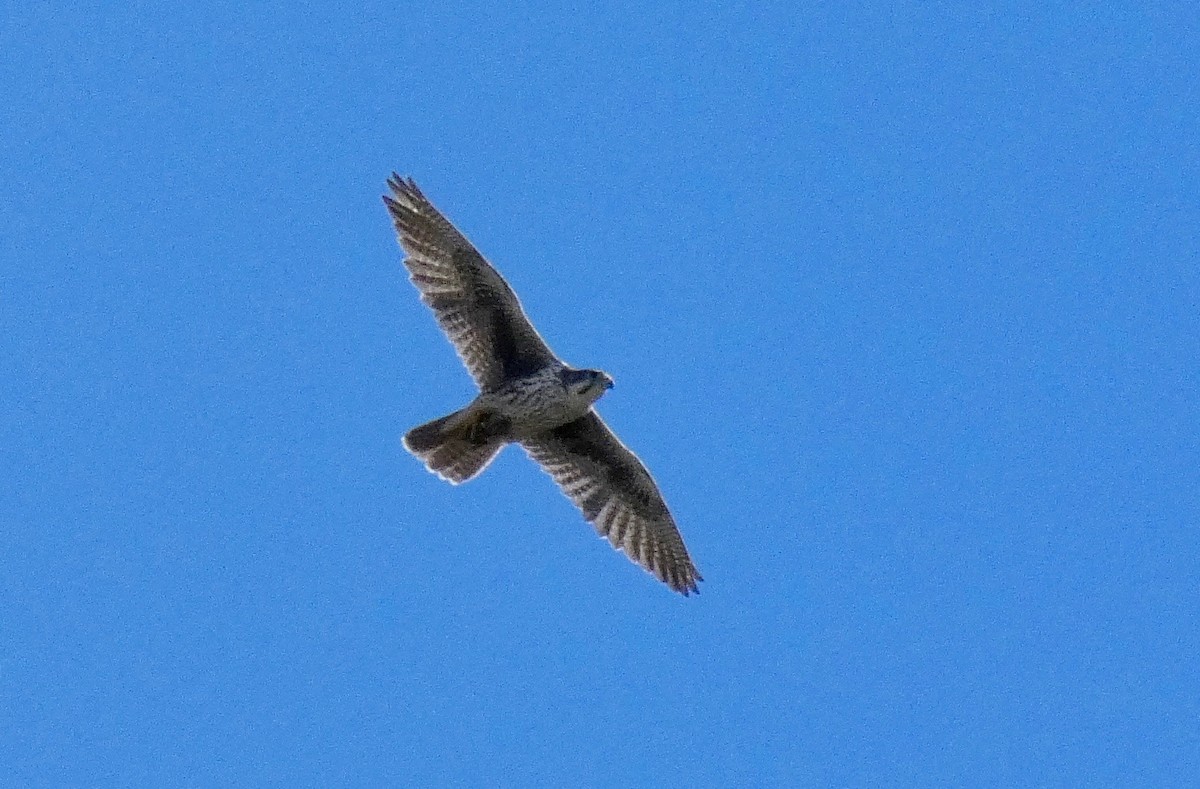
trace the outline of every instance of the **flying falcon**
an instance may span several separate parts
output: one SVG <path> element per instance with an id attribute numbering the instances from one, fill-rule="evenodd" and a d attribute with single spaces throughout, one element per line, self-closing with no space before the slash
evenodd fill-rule
<path id="1" fill-rule="evenodd" d="M 657 486 L 641 461 L 610 430 L 591 407 L 614 383 L 604 371 L 570 368 L 553 353 L 527 318 L 513 290 L 472 244 L 435 208 L 412 181 L 393 174 L 388 183 L 392 194 L 383 198 L 393 220 L 410 277 L 480 389 L 480 394 L 465 408 L 410 430 L 404 437 L 404 446 L 434 473 L 455 485 L 477 476 L 508 443 L 518 443 L 551 476 L 602 537 L 680 594 L 697 593 L 700 577 Z"/>

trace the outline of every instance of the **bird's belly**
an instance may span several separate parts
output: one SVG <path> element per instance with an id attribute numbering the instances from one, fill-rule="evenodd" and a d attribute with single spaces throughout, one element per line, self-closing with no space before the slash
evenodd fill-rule
<path id="1" fill-rule="evenodd" d="M 558 401 L 543 404 L 518 412 L 512 416 L 514 438 L 527 438 L 568 423 L 582 416 L 587 412 L 588 406 L 576 404 L 563 399 Z"/>
<path id="2" fill-rule="evenodd" d="M 532 437 L 575 420 L 587 413 L 590 403 L 576 402 L 558 386 L 548 390 L 523 392 L 518 396 L 505 397 L 505 393 L 497 393 L 487 399 L 491 401 L 486 404 L 511 421 L 510 436 L 513 441 Z"/>

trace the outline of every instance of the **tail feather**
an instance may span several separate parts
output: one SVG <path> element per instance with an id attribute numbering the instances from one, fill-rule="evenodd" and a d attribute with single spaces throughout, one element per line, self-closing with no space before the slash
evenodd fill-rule
<path id="1" fill-rule="evenodd" d="M 494 458 L 503 447 L 505 442 L 494 438 L 471 437 L 474 421 L 465 409 L 414 428 L 404 436 L 403 441 L 406 448 L 425 463 L 428 469 L 444 479 L 456 484 L 469 480 L 480 473 Z"/>
<path id="2" fill-rule="evenodd" d="M 465 441 L 453 441 L 445 443 L 426 459 L 426 464 L 429 469 L 443 478 L 455 484 L 467 481 L 481 473 L 499 452 L 503 446 L 503 442 L 493 441 L 478 445 Z"/>
<path id="3" fill-rule="evenodd" d="M 412 429 L 403 437 L 403 442 L 406 448 L 416 456 L 421 457 L 437 448 L 448 436 L 454 426 L 449 423 L 461 414 L 461 411 L 447 416 L 433 420 Z"/>

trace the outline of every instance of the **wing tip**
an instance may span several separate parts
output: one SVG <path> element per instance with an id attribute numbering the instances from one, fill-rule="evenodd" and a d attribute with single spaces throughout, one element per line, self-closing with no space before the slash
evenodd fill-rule
<path id="1" fill-rule="evenodd" d="M 424 196 L 412 177 L 400 176 L 397 172 L 393 171 L 386 182 L 389 189 L 395 197 L 413 199 L 421 201 L 425 200 Z M 385 201 L 389 199 L 389 196 L 384 196 Z"/>
<path id="2" fill-rule="evenodd" d="M 381 198 L 391 216 L 397 231 L 406 234 L 411 232 L 431 206 L 411 177 L 403 177 L 394 171 L 386 182 L 391 194 L 383 194 Z"/>
<path id="3" fill-rule="evenodd" d="M 703 581 L 703 577 L 690 562 L 688 567 L 681 573 L 668 578 L 659 578 L 673 590 L 687 597 L 700 594 L 699 583 Z"/>

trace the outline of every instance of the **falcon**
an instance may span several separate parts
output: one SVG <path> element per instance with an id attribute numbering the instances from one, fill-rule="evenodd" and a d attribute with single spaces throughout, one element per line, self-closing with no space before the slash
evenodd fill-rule
<path id="1" fill-rule="evenodd" d="M 382 197 L 394 223 L 410 277 L 481 391 L 467 407 L 409 430 L 403 439 L 404 446 L 434 473 L 455 485 L 478 476 L 506 445 L 516 442 L 550 475 L 602 537 L 672 589 L 685 595 L 697 592 L 701 576 L 692 561 L 674 521 L 654 481 L 640 460 L 611 432 L 592 406 L 613 384 L 612 378 L 601 370 L 572 368 L 559 359 L 533 327 L 511 287 L 452 223 L 424 196 L 415 183 L 394 173 L 387 183 L 392 194 Z"/>

